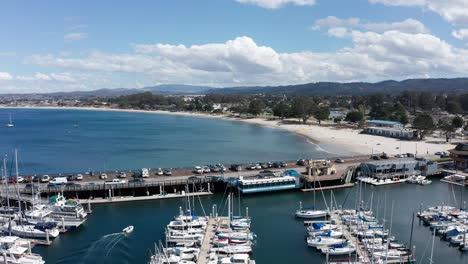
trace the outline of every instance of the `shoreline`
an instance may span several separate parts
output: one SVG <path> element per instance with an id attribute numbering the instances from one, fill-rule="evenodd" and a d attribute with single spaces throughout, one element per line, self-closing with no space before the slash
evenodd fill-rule
<path id="1" fill-rule="evenodd" d="M 341 154 L 345 152 L 348 155 L 370 155 L 374 153 L 380 153 L 384 152 L 391 155 L 402 153 L 415 153 L 425 156 L 429 156 L 438 151 L 446 151 L 455 146 L 451 143 L 446 143 L 443 139 L 427 137 L 425 141 L 409 141 L 392 138 L 364 134 L 360 134 L 359 130 L 348 128 L 340 128 L 307 124 L 285 124 L 278 120 L 266 120 L 262 118 L 240 118 L 227 115 L 217 115 L 202 113 L 197 113 L 178 111 L 174 112 L 159 110 L 122 109 L 105 107 L 70 107 L 48 106 L 9 106 L 1 105 L 0 109 L 38 109 L 61 110 L 103 111 L 116 112 L 157 114 L 205 118 L 212 118 L 221 119 L 229 121 L 235 121 L 278 129 L 303 137 L 308 143 L 316 145 L 319 150 L 334 154 Z M 327 147 L 333 149 L 328 151 Z"/>

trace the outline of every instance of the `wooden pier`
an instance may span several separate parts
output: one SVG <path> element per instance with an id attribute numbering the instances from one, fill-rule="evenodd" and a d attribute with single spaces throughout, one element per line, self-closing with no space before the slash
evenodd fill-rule
<path id="1" fill-rule="evenodd" d="M 213 193 L 211 192 L 196 192 L 192 193 L 187 193 L 177 194 L 179 193 L 171 194 L 160 195 L 140 196 L 135 197 L 129 196 L 121 197 L 99 198 L 89 199 L 84 202 L 85 203 L 96 204 L 113 203 L 128 202 L 137 201 L 158 200 L 163 199 L 180 198 L 190 196 L 203 196 L 210 195 Z"/>
<path id="2" fill-rule="evenodd" d="M 322 187 L 306 189 L 301 189 L 302 192 L 319 191 L 324 190 L 328 190 L 337 189 L 353 187 L 354 185 L 354 183 L 346 183 L 341 185 L 337 185 Z"/>
<path id="3" fill-rule="evenodd" d="M 215 235 L 218 225 L 218 221 L 219 221 L 223 218 L 227 221 L 227 217 L 219 217 L 218 216 L 218 220 L 214 218 L 210 218 L 208 221 L 207 228 L 203 238 L 203 241 L 200 248 L 200 253 L 197 262 L 197 264 L 208 264 L 209 262 L 209 255 L 211 247 L 211 242 L 213 238 Z"/>

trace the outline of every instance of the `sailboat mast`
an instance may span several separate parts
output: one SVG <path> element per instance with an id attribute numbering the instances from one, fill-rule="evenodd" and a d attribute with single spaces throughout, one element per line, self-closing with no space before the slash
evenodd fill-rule
<path id="1" fill-rule="evenodd" d="M 21 213 L 21 201 L 19 191 L 19 187 L 18 183 L 19 175 L 18 162 L 17 149 L 15 149 L 15 160 L 16 176 L 16 184 L 17 194 L 18 200 L 19 210 Z"/>
<path id="2" fill-rule="evenodd" d="M 9 191 L 7 175 L 7 155 L 4 155 L 3 162 L 3 176 L 6 182 L 6 192 L 7 204 L 8 208 L 10 208 Z"/>

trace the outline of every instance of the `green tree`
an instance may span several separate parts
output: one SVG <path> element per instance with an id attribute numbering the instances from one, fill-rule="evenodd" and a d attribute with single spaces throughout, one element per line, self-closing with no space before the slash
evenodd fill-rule
<path id="1" fill-rule="evenodd" d="M 419 136 L 421 140 L 431 131 L 435 130 L 435 125 L 432 116 L 428 114 L 419 114 L 413 121 L 413 128 L 417 129 L 419 133 Z"/>
<path id="2" fill-rule="evenodd" d="M 330 115 L 330 111 L 328 107 L 324 106 L 320 107 L 318 107 L 314 112 L 313 114 L 314 118 L 318 120 L 319 124 L 321 124 L 321 121 L 324 120 L 328 119 L 329 115 Z"/>
<path id="3" fill-rule="evenodd" d="M 459 116 L 455 116 L 452 120 L 452 123 L 451 123 L 454 128 L 459 128 L 463 127 L 464 123 L 464 122 L 463 118 Z"/>
<path id="4" fill-rule="evenodd" d="M 449 141 L 455 131 L 455 127 L 451 124 L 445 122 L 441 122 L 443 123 L 438 127 L 444 132 L 446 138 L 446 142 L 450 142 Z"/>
<path id="5" fill-rule="evenodd" d="M 316 107 L 315 108 L 315 104 L 310 98 L 306 97 L 298 97 L 293 100 L 291 109 L 294 116 L 300 118 L 304 125 L 314 112 Z"/>
<path id="6" fill-rule="evenodd" d="M 291 112 L 290 106 L 285 102 L 281 101 L 273 107 L 273 114 L 278 117 L 282 120 L 290 115 L 290 110 Z"/>
<path id="7" fill-rule="evenodd" d="M 352 112 L 348 112 L 345 119 L 347 121 L 353 122 L 353 123 L 362 121 L 364 117 L 362 113 L 359 111 L 350 111 Z"/>
<path id="8" fill-rule="evenodd" d="M 265 105 L 263 101 L 258 99 L 254 99 L 249 102 L 248 110 L 248 114 L 249 113 L 256 116 L 262 113 L 263 113 L 264 109 L 265 109 Z"/>
<path id="9" fill-rule="evenodd" d="M 459 102 L 457 101 L 449 101 L 448 103 L 447 101 L 446 108 L 447 112 L 451 113 L 452 114 L 458 114 L 463 113 L 463 110 Z"/>

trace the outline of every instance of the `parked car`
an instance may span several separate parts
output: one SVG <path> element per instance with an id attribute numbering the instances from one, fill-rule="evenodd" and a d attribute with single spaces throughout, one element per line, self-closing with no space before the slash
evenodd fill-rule
<path id="1" fill-rule="evenodd" d="M 165 169 L 163 172 L 164 175 L 167 176 L 171 176 L 172 174 L 172 170 L 170 169 Z"/>
<path id="2" fill-rule="evenodd" d="M 415 155 L 411 153 L 406 153 L 406 156 L 409 157 L 415 157 Z"/>
<path id="3" fill-rule="evenodd" d="M 404 157 L 400 154 L 396 154 L 395 157 L 397 158 L 401 158 Z"/>
<path id="4" fill-rule="evenodd" d="M 371 159 L 376 160 L 380 160 L 380 156 L 378 155 L 373 155 L 372 154 Z"/>
<path id="5" fill-rule="evenodd" d="M 66 177 L 68 181 L 73 181 L 75 177 L 74 176 L 73 174 L 70 174 Z"/>
<path id="6" fill-rule="evenodd" d="M 0 179 L 0 183 L 2 184 L 6 184 L 7 183 L 7 179 L 5 177 L 1 177 Z"/>
<path id="7" fill-rule="evenodd" d="M 297 160 L 296 164 L 300 166 L 305 166 L 306 164 L 306 160 L 304 159 L 301 159 Z"/>
<path id="8" fill-rule="evenodd" d="M 41 175 L 40 182 L 42 183 L 46 183 L 50 181 L 50 176 L 48 175 L 43 175 L 42 177 Z"/>
<path id="9" fill-rule="evenodd" d="M 148 178 L 150 176 L 149 173 L 149 169 L 145 168 L 142 168 L 141 171 L 141 177 L 144 178 Z"/>
<path id="10" fill-rule="evenodd" d="M 256 164 L 255 165 L 255 169 L 258 170 L 262 169 L 262 166 L 258 163 Z"/>
<path id="11" fill-rule="evenodd" d="M 125 171 L 124 173 L 123 171 L 119 173 L 119 178 L 126 178 L 127 175 Z"/>
<path id="12" fill-rule="evenodd" d="M 215 165 L 217 166 L 216 167 L 220 168 L 221 173 L 222 172 L 226 171 L 226 169 L 224 165 L 219 163 Z"/>
<path id="13" fill-rule="evenodd" d="M 46 186 L 49 188 L 56 188 L 60 187 L 60 184 L 53 183 L 50 183 Z"/>
<path id="14" fill-rule="evenodd" d="M 386 153 L 382 153 L 380 156 L 380 158 L 385 159 L 389 159 L 389 157 Z"/>
<path id="15" fill-rule="evenodd" d="M 285 162 L 280 162 L 281 167 L 286 167 L 289 165 Z"/>
<path id="16" fill-rule="evenodd" d="M 102 179 L 107 179 L 108 177 L 106 173 L 101 173 L 99 178 Z"/>
<path id="17" fill-rule="evenodd" d="M 255 170 L 256 169 L 256 165 L 254 164 L 248 164 L 246 167 L 246 169 L 251 170 Z"/>
<path id="18" fill-rule="evenodd" d="M 211 165 L 209 166 L 212 173 L 213 172 L 220 172 L 221 170 L 221 168 L 215 165 Z"/>
<path id="19" fill-rule="evenodd" d="M 17 181 L 16 177 L 9 177 L 8 179 L 8 183 L 11 184 L 17 183 Z"/>
<path id="20" fill-rule="evenodd" d="M 49 183 L 56 184 L 64 184 L 68 182 L 67 177 L 57 177 L 53 178 L 53 179 L 49 181 Z"/>
<path id="21" fill-rule="evenodd" d="M 338 158 L 334 161 L 337 163 L 344 163 L 345 162 L 344 159 L 340 158 Z"/>
<path id="22" fill-rule="evenodd" d="M 232 164 L 230 167 L 230 168 L 232 171 L 236 171 L 237 172 L 242 170 L 242 167 L 240 165 L 236 164 Z"/>
<path id="23" fill-rule="evenodd" d="M 77 174 L 74 178 L 74 179 L 79 181 L 83 180 L 83 175 L 81 174 Z"/>
<path id="24" fill-rule="evenodd" d="M 267 169 L 268 168 L 268 164 L 266 163 L 260 163 L 261 168 L 263 169 Z"/>
<path id="25" fill-rule="evenodd" d="M 273 163 L 271 162 L 267 162 L 268 168 L 272 168 L 273 167 Z"/>
<path id="26" fill-rule="evenodd" d="M 156 172 L 156 175 L 164 175 L 164 171 L 160 168 L 158 168 Z"/>
<path id="27" fill-rule="evenodd" d="M 439 155 L 438 156 L 442 155 L 442 152 L 440 151 L 436 152 L 435 151 L 435 155 Z"/>
<path id="28" fill-rule="evenodd" d="M 200 166 L 195 166 L 193 172 L 197 174 L 202 174 L 203 172 L 203 168 Z"/>
<path id="29" fill-rule="evenodd" d="M 31 183 L 33 180 L 33 176 L 25 176 L 23 182 L 26 183 Z"/>
<path id="30" fill-rule="evenodd" d="M 282 166 L 280 162 L 274 162 L 272 165 L 272 167 L 277 168 L 281 168 Z"/>
<path id="31" fill-rule="evenodd" d="M 211 171 L 208 165 L 206 165 L 202 167 L 204 173 L 209 173 Z"/>

